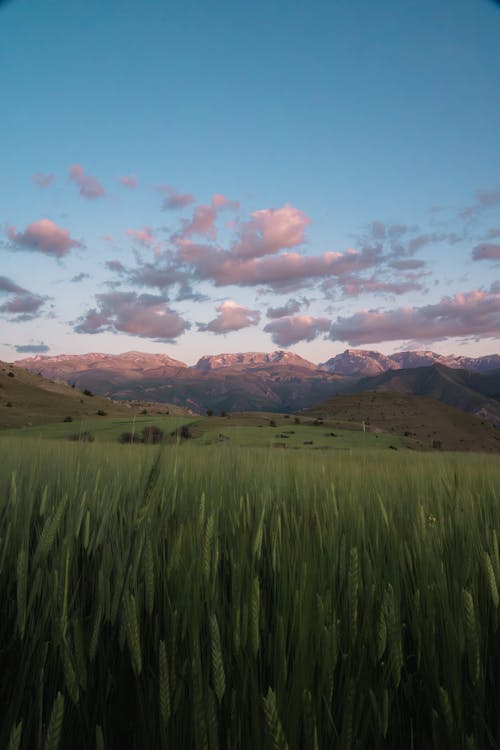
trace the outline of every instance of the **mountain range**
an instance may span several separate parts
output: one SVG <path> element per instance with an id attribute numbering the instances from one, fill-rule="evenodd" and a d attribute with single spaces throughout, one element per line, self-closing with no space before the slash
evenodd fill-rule
<path id="1" fill-rule="evenodd" d="M 445 356 L 428 351 L 407 351 L 388 356 L 374 351 L 350 349 L 319 364 L 315 364 L 291 352 L 280 350 L 271 353 L 253 352 L 202 356 L 193 367 L 163 354 L 132 352 L 115 355 L 94 353 L 81 355 L 36 356 L 18 361 L 17 365 L 52 379 L 61 380 L 115 399 L 135 399 L 175 404 L 200 412 L 207 410 L 244 411 L 259 410 L 296 412 L 336 395 L 369 391 L 393 391 L 409 394 L 429 396 L 478 415 L 496 425 L 500 425 L 500 355 L 494 354 L 477 358 Z"/>

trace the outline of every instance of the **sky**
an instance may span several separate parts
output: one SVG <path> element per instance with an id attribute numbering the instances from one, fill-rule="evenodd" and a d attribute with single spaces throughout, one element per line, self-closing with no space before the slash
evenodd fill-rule
<path id="1" fill-rule="evenodd" d="M 318 363 L 348 348 L 374 349 L 386 353 L 412 348 L 474 356 L 500 352 L 500 5 L 492 0 L 402 0 L 377 4 L 369 0 L 206 2 L 165 3 L 161 0 L 86 2 L 0 0 L 0 359 L 11 361 L 34 354 L 142 351 L 164 353 L 191 364 L 207 353 L 288 349 Z"/>

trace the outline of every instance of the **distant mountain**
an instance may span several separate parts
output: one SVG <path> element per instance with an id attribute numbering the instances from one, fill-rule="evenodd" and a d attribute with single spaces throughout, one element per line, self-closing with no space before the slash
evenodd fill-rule
<path id="1" fill-rule="evenodd" d="M 390 390 L 404 393 L 429 396 L 480 416 L 500 425 L 500 354 L 477 358 L 447 357 L 428 351 L 402 352 L 389 356 L 372 351 L 349 349 L 320 365 L 316 365 L 293 353 L 281 350 L 269 353 L 258 352 L 210 355 L 202 357 L 191 367 L 166 355 L 133 352 L 117 355 L 100 354 L 47 356 L 38 356 L 18 361 L 17 365 L 51 378 L 58 379 L 115 399 L 134 399 L 174 404 L 200 412 L 208 409 L 226 411 L 250 411 L 267 410 L 286 412 L 299 411 L 331 396 L 368 390 Z"/>
<path id="2" fill-rule="evenodd" d="M 305 411 L 307 415 L 338 421 L 340 427 L 350 423 L 361 430 L 363 423 L 365 431 L 391 433 L 403 436 L 408 446 L 418 449 L 440 449 L 450 451 L 472 451 L 500 453 L 500 431 L 484 420 L 431 398 L 385 391 L 344 395 L 328 399 Z"/>
<path id="3" fill-rule="evenodd" d="M 332 373 L 350 376 L 373 376 L 389 370 L 409 369 L 440 364 L 450 368 L 463 369 L 475 372 L 485 372 L 500 369 L 500 354 L 488 355 L 476 358 L 437 354 L 431 351 L 405 351 L 390 355 L 384 355 L 378 352 L 370 350 L 348 349 L 342 353 L 333 357 L 318 366 Z"/>
<path id="4" fill-rule="evenodd" d="M 317 370 L 317 365 L 291 352 L 280 350 L 269 353 L 255 352 L 230 354 L 208 355 L 201 357 L 194 367 L 198 370 L 205 371 L 218 369 L 228 367 L 241 367 L 245 369 L 270 365 L 296 366 L 314 370 Z"/>

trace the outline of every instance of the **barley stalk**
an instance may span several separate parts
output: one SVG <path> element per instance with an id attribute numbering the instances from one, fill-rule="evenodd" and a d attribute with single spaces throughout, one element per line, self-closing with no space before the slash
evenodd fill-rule
<path id="1" fill-rule="evenodd" d="M 145 606 L 147 614 L 151 617 L 154 607 L 154 591 L 155 587 L 154 570 L 154 565 L 152 545 L 150 539 L 148 539 L 145 550 L 144 559 L 144 569 L 145 591 Z"/>
<path id="2" fill-rule="evenodd" d="M 464 618 L 466 642 L 470 677 L 473 685 L 478 684 L 480 677 L 480 665 L 479 638 L 477 629 L 473 598 L 471 592 L 464 589 L 462 593 L 463 614 Z"/>
<path id="3" fill-rule="evenodd" d="M 170 717 L 171 709 L 170 684 L 168 664 L 166 648 L 164 641 L 160 641 L 159 648 L 159 694 L 160 714 L 164 727 L 168 724 Z"/>
<path id="4" fill-rule="evenodd" d="M 260 586 L 258 577 L 255 577 L 252 584 L 250 615 L 250 643 L 253 656 L 256 657 L 260 647 L 260 631 L 259 627 L 260 605 Z"/>
<path id="5" fill-rule="evenodd" d="M 226 687 L 225 675 L 219 628 L 216 616 L 214 613 L 210 619 L 210 637 L 211 655 L 212 677 L 215 693 L 219 704 L 221 703 Z"/>
<path id="6" fill-rule="evenodd" d="M 262 698 L 262 702 L 265 722 L 265 729 L 269 747 L 273 750 L 288 750 L 288 745 L 279 717 L 276 702 L 276 697 L 274 691 L 269 687 L 267 695 Z"/>
<path id="7" fill-rule="evenodd" d="M 97 724 L 96 727 L 96 750 L 105 750 L 105 746 L 103 732 L 101 725 Z"/>
<path id="8" fill-rule="evenodd" d="M 64 714 L 64 698 L 62 694 L 58 692 L 54 702 L 45 740 L 45 750 L 58 750 L 61 738 Z"/>
<path id="9" fill-rule="evenodd" d="M 22 639 L 25 633 L 26 621 L 27 584 L 28 568 L 28 563 L 25 549 L 23 547 L 19 553 L 17 563 L 17 615 L 18 625 L 21 637 Z"/>
<path id="10" fill-rule="evenodd" d="M 14 725 L 10 734 L 7 750 L 19 750 L 21 741 L 23 726 L 23 722 L 21 721 L 16 725 Z"/>
<path id="11" fill-rule="evenodd" d="M 493 606 L 497 609 L 499 605 L 499 594 L 496 579 L 492 562 L 491 558 L 489 554 L 485 552 L 483 560 L 484 562 L 484 568 L 486 579 L 488 586 Z"/>
<path id="12" fill-rule="evenodd" d="M 142 657 L 140 635 L 140 631 L 135 597 L 131 594 L 125 601 L 125 624 L 127 639 L 129 647 L 133 669 L 136 676 L 140 675 L 142 668 Z"/>

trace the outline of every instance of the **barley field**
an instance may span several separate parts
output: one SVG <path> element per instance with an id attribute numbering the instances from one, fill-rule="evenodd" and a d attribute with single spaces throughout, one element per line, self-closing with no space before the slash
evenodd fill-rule
<path id="1" fill-rule="evenodd" d="M 324 748 L 500 748 L 500 641 L 499 618 L 500 554 L 500 463 L 497 457 L 453 454 L 296 452 L 256 449 L 85 445 L 2 439 L 0 474 L 0 558 L 1 748 L 32 750 L 130 748 L 320 750 Z"/>

